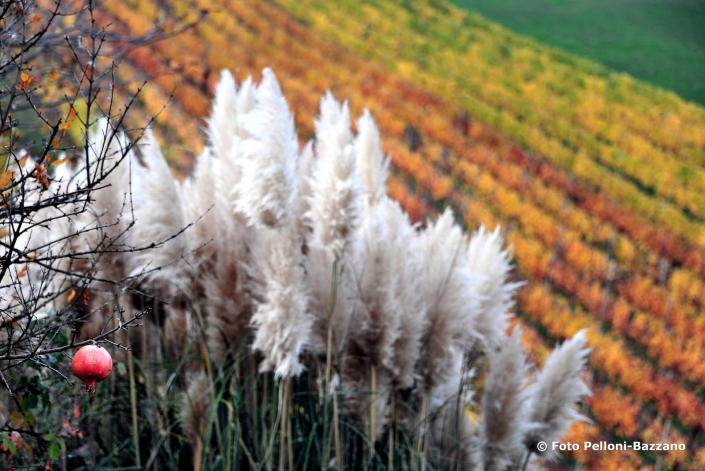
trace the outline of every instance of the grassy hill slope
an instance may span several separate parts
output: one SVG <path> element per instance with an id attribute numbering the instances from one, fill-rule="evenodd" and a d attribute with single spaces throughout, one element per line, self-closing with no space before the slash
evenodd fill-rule
<path id="1" fill-rule="evenodd" d="M 686 99 L 705 105 L 705 3 L 695 0 L 601 0 L 597 1 L 577 0 L 452 0 L 456 5 L 478 12 L 486 17 L 520 33 L 529 35 L 540 41 L 595 60 L 617 70 L 626 72 L 638 78 L 674 91 Z"/>

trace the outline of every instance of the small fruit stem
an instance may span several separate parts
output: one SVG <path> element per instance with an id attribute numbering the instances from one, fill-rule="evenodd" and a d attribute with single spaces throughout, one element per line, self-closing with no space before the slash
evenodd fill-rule
<path id="1" fill-rule="evenodd" d="M 96 390 L 96 380 L 94 379 L 88 379 L 86 380 L 85 381 L 86 385 L 85 392 L 89 394 L 95 394 Z"/>
<path id="2" fill-rule="evenodd" d="M 139 435 L 137 415 L 137 400 L 135 380 L 134 362 L 132 350 L 131 349 L 127 352 L 128 360 L 129 382 L 130 390 L 130 397 L 132 417 L 132 427 L 133 441 L 135 456 L 135 461 L 138 468 L 141 468 L 141 463 L 139 443 Z M 129 333 L 125 332 L 128 340 L 128 345 L 131 345 Z"/>

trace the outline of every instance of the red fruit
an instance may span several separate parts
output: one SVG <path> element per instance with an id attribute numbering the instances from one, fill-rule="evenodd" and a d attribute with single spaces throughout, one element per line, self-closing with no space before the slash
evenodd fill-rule
<path id="1" fill-rule="evenodd" d="M 72 361 L 72 368 L 74 375 L 86 383 L 86 392 L 91 394 L 95 392 L 96 382 L 103 381 L 109 376 L 112 369 L 112 359 L 107 350 L 97 345 L 88 345 L 79 349 Z"/>

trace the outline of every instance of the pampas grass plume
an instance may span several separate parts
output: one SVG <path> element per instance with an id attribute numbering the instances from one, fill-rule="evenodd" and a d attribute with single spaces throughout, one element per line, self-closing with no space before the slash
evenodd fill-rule
<path id="1" fill-rule="evenodd" d="M 312 316 L 307 310 L 307 292 L 304 282 L 304 274 L 301 262 L 301 253 L 295 224 L 292 222 L 282 230 L 265 232 L 264 249 L 259 259 L 263 267 L 265 301 L 257 305 L 251 321 L 257 329 L 253 345 L 253 350 L 259 350 L 265 358 L 260 366 L 261 371 L 275 370 L 275 377 L 284 378 L 299 375 L 304 368 L 298 359 L 308 341 L 313 322 Z"/>
<path id="2" fill-rule="evenodd" d="M 214 182 L 218 173 L 219 163 L 213 156 L 211 148 L 206 147 L 196 160 L 194 171 L 182 184 L 180 189 L 184 218 L 186 223 L 194 223 L 187 236 L 189 251 L 197 250 L 196 257 L 200 262 L 206 259 L 213 249 L 207 245 L 218 236 L 215 228 L 219 227 L 217 213 L 214 209 L 216 198 Z"/>
<path id="3" fill-rule="evenodd" d="M 208 136 L 215 154 L 219 156 L 226 156 L 236 145 L 236 139 L 238 139 L 238 95 L 236 83 L 231 73 L 227 70 L 222 70 L 220 74 L 220 80 L 216 86 L 212 112 L 208 122 Z"/>
<path id="4" fill-rule="evenodd" d="M 355 140 L 355 148 L 357 160 L 357 170 L 363 190 L 365 206 L 371 207 L 377 204 L 381 199 L 387 195 L 386 181 L 389 176 L 389 169 L 390 159 L 383 156 L 379 131 L 370 114 L 369 110 L 365 109 L 363 114 L 357 121 L 358 134 Z"/>
<path id="5" fill-rule="evenodd" d="M 479 278 L 475 286 L 475 291 L 480 299 L 480 304 L 477 319 L 477 329 L 484 339 L 484 351 L 487 352 L 496 347 L 504 336 L 508 326 L 507 322 L 509 318 L 508 312 L 514 305 L 513 296 L 523 283 L 508 283 L 507 279 L 511 270 L 511 258 L 510 249 L 503 250 L 504 242 L 498 226 L 494 231 L 488 232 L 483 225 L 471 237 L 467 248 L 466 261 L 466 268 Z"/>
<path id="6" fill-rule="evenodd" d="M 320 115 L 315 121 L 317 162 L 316 170 L 311 184 L 312 192 L 310 199 L 310 208 L 307 214 L 312 223 L 314 240 L 331 253 L 333 260 L 340 259 L 353 234 L 359 211 L 359 185 L 355 169 L 355 155 L 352 134 L 350 130 L 350 117 L 347 102 L 341 107 L 329 91 L 321 100 Z"/>
<path id="7" fill-rule="evenodd" d="M 188 277 L 185 264 L 174 263 L 186 254 L 187 248 L 186 237 L 174 237 L 185 227 L 181 201 L 181 197 L 177 184 L 152 132 L 148 131 L 145 137 L 145 142 L 141 149 L 145 166 L 135 165 L 133 182 L 135 198 L 134 212 L 136 225 L 130 232 L 131 243 L 136 247 L 147 247 L 155 243 L 160 245 L 146 251 L 137 251 L 129 258 L 128 269 L 130 275 L 135 276 L 155 268 L 159 270 L 149 272 L 143 281 L 152 285 L 151 288 L 160 290 L 159 296 L 171 298 L 179 291 L 183 291 L 188 286 Z"/>
<path id="8" fill-rule="evenodd" d="M 275 227 L 284 225 L 291 216 L 293 203 L 296 196 L 296 166 L 298 154 L 297 136 L 293 118 L 273 72 L 268 68 L 263 71 L 263 80 L 257 89 L 255 108 L 242 118 L 241 124 L 250 137 L 242 142 L 241 148 L 242 156 L 239 161 L 241 177 L 236 187 L 237 197 L 235 201 L 235 208 L 246 217 L 249 223 L 257 227 Z"/>
<path id="9" fill-rule="evenodd" d="M 454 372 L 453 366 L 455 357 L 469 351 L 481 337 L 474 327 L 478 310 L 478 299 L 474 291 L 475 278 L 465 267 L 465 250 L 466 238 L 462 231 L 454 222 L 452 212 L 448 208 L 435 223 L 430 224 L 419 239 L 418 261 L 426 278 L 421 283 L 422 296 L 427 304 L 427 328 L 422 340 L 425 348 L 419 362 L 419 371 L 426 386 L 433 387 L 443 384 L 452 379 Z"/>
<path id="10" fill-rule="evenodd" d="M 591 394 L 590 390 L 581 377 L 586 364 L 589 351 L 587 347 L 586 330 L 581 330 L 571 339 L 567 341 L 550 353 L 541 372 L 537 374 L 530 389 L 531 399 L 529 420 L 531 424 L 531 429 L 523 441 L 531 451 L 537 452 L 536 445 L 540 440 L 549 443 L 560 440 L 563 434 L 573 422 L 586 419 L 576 411 L 576 403 L 584 396 Z"/>
<path id="11" fill-rule="evenodd" d="M 527 424 L 527 403 L 529 396 L 526 386 L 529 370 L 529 366 L 521 343 L 522 331 L 517 325 L 498 351 L 489 355 L 489 372 L 485 380 L 481 416 L 483 436 L 482 454 L 485 471 L 503 470 L 517 459 L 522 449 L 522 440 Z"/>

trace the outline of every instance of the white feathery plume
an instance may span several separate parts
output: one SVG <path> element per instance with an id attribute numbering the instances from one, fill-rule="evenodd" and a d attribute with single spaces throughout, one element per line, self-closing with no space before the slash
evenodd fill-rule
<path id="1" fill-rule="evenodd" d="M 418 311 L 418 305 L 412 307 L 412 313 L 405 312 L 409 300 L 404 298 L 408 293 L 406 283 L 410 281 L 405 241 L 413 231 L 407 217 L 397 203 L 385 196 L 364 219 L 361 226 L 356 233 L 352 247 L 351 265 L 355 272 L 358 300 L 350 320 L 346 350 L 343 357 L 343 389 L 355 391 L 368 391 L 374 385 L 375 400 L 371 401 L 367 395 L 356 394 L 345 397 L 345 408 L 359 420 L 365 433 L 374 433 L 374 440 L 382 433 L 387 413 L 387 401 L 385 397 L 390 391 L 393 383 L 408 369 L 412 370 L 416 357 L 400 360 L 394 347 L 401 341 L 401 323 Z M 370 402 L 374 402 L 375 431 L 370 431 L 368 411 L 371 406 Z"/>
<path id="2" fill-rule="evenodd" d="M 264 277 L 264 302 L 257 303 L 251 322 L 257 328 L 252 348 L 261 352 L 265 358 L 260 367 L 261 371 L 268 371 L 274 369 L 276 378 L 286 378 L 299 375 L 304 369 L 298 358 L 309 338 L 313 322 L 311 314 L 307 310 L 307 294 L 304 282 L 304 274 L 301 262 L 301 250 L 295 224 L 292 222 L 280 230 L 265 230 L 264 235 L 263 251 L 257 259 Z"/>
<path id="3" fill-rule="evenodd" d="M 329 91 L 321 100 L 320 115 L 315 121 L 316 137 L 316 152 L 318 157 L 316 169 L 311 185 L 310 209 L 306 215 L 311 221 L 313 229 L 313 240 L 331 252 L 333 260 L 340 260 L 356 226 L 359 207 L 359 185 L 355 171 L 355 155 L 350 124 L 349 108 L 346 102 L 342 108 Z"/>
<path id="4" fill-rule="evenodd" d="M 381 146 L 381 141 L 379 131 L 368 109 L 365 109 L 363 114 L 357 121 L 358 134 L 355 140 L 355 147 L 357 162 L 357 170 L 363 190 L 363 203 L 368 207 L 375 206 L 387 193 L 386 183 L 389 173 L 390 157 L 385 158 Z"/>
<path id="5" fill-rule="evenodd" d="M 314 155 L 314 145 L 313 141 L 309 141 L 300 152 L 297 165 L 296 172 L 297 182 L 299 190 L 299 195 L 304 202 L 308 203 L 307 199 L 311 197 L 313 192 L 312 185 L 312 179 L 316 169 L 316 164 L 317 162 Z"/>
<path id="6" fill-rule="evenodd" d="M 224 129 L 229 133 L 229 148 L 214 146 L 211 173 L 214 184 L 214 199 L 213 218 L 208 225 L 214 242 L 202 252 L 209 255 L 207 272 L 198 280 L 205 299 L 203 303 L 208 325 L 207 334 L 213 360 L 217 363 L 223 362 L 228 351 L 239 352 L 251 332 L 250 322 L 253 310 L 252 293 L 261 278 L 252 272 L 256 267 L 252 265 L 250 255 L 257 245 L 257 238 L 253 228 L 246 225 L 244 216 L 236 210 L 237 193 L 236 188 L 240 182 L 243 162 L 241 133 L 243 129 L 237 119 L 240 102 L 234 82 L 229 84 L 231 76 L 224 76 L 226 83 L 223 88 L 217 89 L 211 128 Z"/>
<path id="7" fill-rule="evenodd" d="M 430 388 L 446 383 L 454 376 L 452 367 L 457 356 L 461 356 L 475 346 L 482 338 L 475 328 L 478 306 L 478 299 L 474 290 L 476 279 L 465 266 L 465 250 L 466 238 L 461 229 L 454 223 L 452 212 L 448 208 L 434 224 L 430 224 L 420 236 L 417 259 L 425 278 L 420 285 L 422 297 L 427 303 L 427 328 L 423 335 L 422 342 L 424 349 L 418 365 L 423 384 Z"/>
<path id="8" fill-rule="evenodd" d="M 396 276 L 404 270 L 405 260 L 398 244 L 398 221 L 394 218 L 394 203 L 387 199 L 368 216 L 364 218 L 354 240 L 352 261 L 358 282 L 358 295 L 360 299 L 351 318 L 351 341 L 355 342 L 367 358 L 377 367 L 384 366 L 392 370 L 394 355 L 393 346 L 399 333 L 402 311 L 405 306 L 400 298 L 396 288 Z"/>
<path id="9" fill-rule="evenodd" d="M 418 242 L 418 235 L 408 216 L 395 201 L 390 214 L 390 219 L 396 222 L 397 226 L 398 261 L 403 263 L 396 275 L 396 291 L 402 305 L 399 326 L 399 331 L 392 348 L 394 357 L 391 363 L 391 372 L 395 386 L 401 388 L 411 387 L 415 379 L 415 369 L 422 347 L 422 337 L 427 328 L 427 302 L 423 297 L 423 290 L 420 286 L 424 279 L 419 264 L 409 263 L 415 259 L 415 252 Z M 389 200 L 386 196 L 383 201 Z"/>
<path id="10" fill-rule="evenodd" d="M 470 381 L 475 375 L 475 369 L 466 369 L 465 358 L 457 354 L 451 359 L 451 363 L 448 368 L 452 372 L 452 376 L 450 380 L 435 387 L 429 397 L 429 406 L 431 410 L 447 407 L 449 403 L 459 401 L 463 404 L 469 403 L 472 399 L 475 392 L 469 385 Z"/>
<path id="11" fill-rule="evenodd" d="M 79 235 L 71 239 L 71 250 L 92 255 L 77 258 L 72 261 L 70 271 L 83 274 L 90 271 L 97 278 L 124 282 L 127 276 L 126 266 L 130 253 L 124 252 L 132 247 L 129 228 L 131 223 L 133 205 L 130 178 L 132 163 L 136 161 L 127 138 L 123 133 L 117 132 L 106 118 L 102 118 L 88 130 L 88 167 L 92 182 L 101 179 L 97 188 L 91 192 L 91 201 L 86 206 L 86 210 L 73 219 L 74 229 Z M 105 325 L 105 321 L 112 313 L 112 298 L 120 290 L 117 284 L 105 282 L 93 282 L 91 286 L 90 305 L 84 310 L 92 315 L 92 321 L 82 324 L 80 330 L 80 339 L 90 338 L 99 334 Z M 84 156 L 75 172 L 78 186 L 86 188 L 86 160 Z"/>
<path id="12" fill-rule="evenodd" d="M 127 229 L 130 224 L 133 205 L 131 200 L 132 196 L 130 188 L 130 174 L 133 158 L 132 149 L 127 153 L 128 141 L 124 134 L 115 132 L 107 119 L 102 118 L 89 131 L 88 164 L 92 180 L 104 177 L 105 173 L 110 172 L 91 194 L 91 201 L 86 207 L 86 211 L 74 219 L 76 230 L 82 234 L 74 239 L 75 251 L 88 252 L 106 250 L 114 251 L 127 248 L 128 238 Z M 115 280 L 125 279 L 125 262 L 126 254 L 118 252 L 101 254 L 100 267 L 101 273 L 99 277 Z M 86 187 L 86 166 L 79 166 L 75 172 L 75 179 L 79 187 Z M 85 163 L 85 159 L 79 159 L 80 163 Z"/>
<path id="13" fill-rule="evenodd" d="M 305 281 L 309 295 L 309 311 L 313 317 L 313 326 L 309 346 L 310 351 L 321 356 L 326 353 L 326 347 L 329 317 L 331 306 L 331 289 L 333 282 L 333 271 L 334 263 L 333 254 L 320 245 L 313 244 L 308 247 L 308 251 L 304 259 Z M 336 290 L 335 303 L 331 321 L 338 345 L 342 345 L 345 340 L 345 335 L 356 296 L 353 277 L 349 268 L 344 264 L 336 264 Z"/>
<path id="14" fill-rule="evenodd" d="M 144 166 L 135 164 L 133 175 L 135 225 L 130 232 L 131 243 L 138 248 L 148 247 L 152 244 L 160 244 L 152 249 L 135 252 L 128 260 L 128 271 L 130 276 L 138 276 L 143 273 L 147 273 L 142 281 L 148 284 L 151 290 L 157 290 L 161 299 L 172 299 L 177 293 L 183 292 L 188 286 L 187 264 L 176 262 L 187 253 L 186 233 L 176 236 L 185 226 L 180 193 L 175 179 L 166 161 L 152 132 L 148 130 L 141 147 Z"/>
<path id="15" fill-rule="evenodd" d="M 238 353 L 244 345 L 251 331 L 250 323 L 253 310 L 251 272 L 248 255 L 251 234 L 244 230 L 240 237 L 248 239 L 222 240 L 218 241 L 216 246 L 217 254 L 211 259 L 209 270 L 199 278 L 203 291 L 203 303 L 208 325 L 207 330 L 208 345 L 212 360 L 217 364 L 223 364 L 228 352 Z"/>
<path id="16" fill-rule="evenodd" d="M 485 378 L 481 417 L 482 429 L 482 457 L 485 471 L 503 471 L 518 459 L 523 448 L 522 439 L 527 429 L 527 421 L 529 392 L 526 386 L 529 372 L 529 365 L 521 342 L 522 330 L 517 325 L 509 337 L 505 338 L 499 351 L 489 353 L 489 372 Z"/>
<path id="17" fill-rule="evenodd" d="M 476 329 L 484 337 L 483 350 L 487 352 L 496 347 L 504 336 L 508 326 L 509 311 L 514 305 L 513 295 L 523 283 L 508 283 L 507 279 L 511 270 L 511 249 L 503 250 L 504 242 L 498 226 L 493 232 L 487 231 L 483 225 L 471 237 L 467 248 L 466 261 L 466 267 L 479 278 L 475 286 L 476 293 L 480 299 L 480 304 L 477 318 Z"/>
<path id="18" fill-rule="evenodd" d="M 293 217 L 297 222 L 299 234 L 304 252 L 308 250 L 308 242 L 313 229 L 308 218 L 304 217 L 310 207 L 309 203 L 312 195 L 312 178 L 315 172 L 316 162 L 313 149 L 313 142 L 309 141 L 300 152 L 296 169 L 296 174 L 298 189 L 298 197 L 294 200 Z"/>
<path id="19" fill-rule="evenodd" d="M 38 304 L 27 309 L 31 312 L 31 318 L 24 318 L 20 321 L 23 325 L 30 320 L 37 320 L 45 317 L 53 311 L 53 304 L 46 295 L 49 288 L 47 281 L 47 269 L 41 265 L 53 265 L 57 262 L 50 259 L 41 264 L 32 263 L 30 259 L 44 259 L 54 254 L 55 238 L 58 234 L 55 230 L 62 219 L 51 220 L 52 217 L 61 218 L 61 214 L 55 207 L 49 206 L 34 212 L 29 212 L 19 225 L 16 220 L 5 219 L 0 224 L 3 234 L 0 238 L 6 245 L 0 246 L 0 256 L 6 257 L 10 241 L 12 241 L 14 250 L 27 256 L 14 261 L 8 266 L 0 283 L 0 312 L 6 313 L 20 309 L 26 304 Z M 12 155 L 6 170 L 13 175 L 13 181 L 17 186 L 7 191 L 6 197 L 11 200 L 18 194 L 25 206 L 29 207 L 55 195 L 56 185 L 50 184 L 48 189 L 44 190 L 42 184 L 35 179 L 38 170 L 36 161 L 23 150 L 17 154 L 20 166 Z M 64 279 L 59 274 L 51 278 Z"/>
<path id="20" fill-rule="evenodd" d="M 234 79 L 231 73 L 227 70 L 222 70 L 220 74 L 220 80 L 216 86 L 212 112 L 208 122 L 208 136 L 214 151 L 215 155 L 221 157 L 227 155 L 236 145 L 235 141 L 238 136 L 238 104 L 237 87 Z"/>
<path id="21" fill-rule="evenodd" d="M 214 159 L 211 148 L 207 147 L 198 157 L 192 175 L 185 179 L 180 188 L 181 195 L 180 199 L 183 205 L 184 222 L 188 224 L 193 223 L 194 225 L 190 230 L 187 239 L 189 251 L 196 250 L 196 258 L 201 262 L 209 256 L 214 250 L 211 242 L 217 239 L 216 229 L 219 225 L 219 219 L 214 206 L 216 201 L 215 185 L 216 177 L 219 173 L 219 161 Z"/>
<path id="22" fill-rule="evenodd" d="M 246 115 L 241 117 L 240 123 L 250 136 L 241 143 L 242 156 L 239 160 L 241 179 L 236 187 L 237 197 L 235 204 L 236 209 L 243 214 L 250 224 L 258 228 L 283 226 L 291 216 L 293 203 L 296 196 L 296 168 L 298 149 L 297 137 L 293 116 L 290 112 L 274 73 L 267 67 L 263 72 L 263 79 L 256 92 L 256 106 Z"/>
<path id="23" fill-rule="evenodd" d="M 213 228 L 217 238 L 223 240 L 237 237 L 242 215 L 235 215 L 236 188 L 242 177 L 241 123 L 238 121 L 240 104 L 236 84 L 232 75 L 229 71 L 223 70 L 221 74 L 221 79 L 216 87 L 208 132 L 211 143 L 212 162 L 211 166 L 212 176 L 211 184 L 214 188 Z"/>
<path id="24" fill-rule="evenodd" d="M 353 257 L 359 298 L 350 324 L 350 338 L 376 367 L 384 367 L 390 371 L 396 384 L 409 385 L 413 382 L 413 368 L 418 356 L 424 311 L 418 288 L 418 275 L 413 264 L 409 264 L 410 250 L 415 233 L 407 216 L 397 202 L 383 195 L 379 202 L 363 220 L 355 238 Z"/>
<path id="25" fill-rule="evenodd" d="M 256 106 L 256 99 L 257 87 L 254 83 L 251 76 L 248 76 L 246 80 L 240 84 L 240 88 L 237 94 L 237 110 L 238 116 L 243 116 L 250 112 Z M 248 137 L 247 129 L 242 126 L 238 126 L 239 132 L 241 138 L 244 139 Z"/>
<path id="26" fill-rule="evenodd" d="M 575 405 L 584 396 L 588 396 L 592 393 L 581 377 L 587 362 L 589 351 L 586 347 L 587 343 L 586 330 L 583 329 L 550 353 L 541 372 L 537 374 L 530 388 L 531 401 L 529 407 L 530 413 L 528 419 L 531 424 L 531 428 L 524 438 L 524 442 L 531 451 L 542 454 L 536 447 L 537 443 L 541 441 L 548 443 L 557 442 L 572 423 L 587 419 L 576 411 Z"/>
<path id="27" fill-rule="evenodd" d="M 101 183 L 99 188 L 92 192 L 92 200 L 87 211 L 79 217 L 83 227 L 79 225 L 79 229 L 105 226 L 97 231 L 91 229 L 87 237 L 96 241 L 101 238 L 98 233 L 105 233 L 109 239 L 108 243 L 117 243 L 114 238 L 125 232 L 130 222 L 132 205 L 130 190 L 130 172 L 133 159 L 132 150 L 124 155 L 129 144 L 125 135 L 114 131 L 107 119 L 101 118 L 89 131 L 89 168 L 92 179 L 99 177 L 111 169 L 110 173 Z M 79 167 L 75 172 L 80 186 L 85 185 L 86 167 Z M 119 258 L 119 254 L 115 254 L 113 258 Z"/>
<path id="28" fill-rule="evenodd" d="M 51 222 L 52 241 L 56 241 L 51 248 L 52 255 L 56 257 L 58 270 L 65 272 L 70 271 L 72 261 L 69 257 L 74 245 L 71 235 L 76 231 L 73 217 L 60 217 Z M 64 162 L 54 167 L 54 175 L 51 187 L 54 194 L 60 195 L 69 194 L 78 190 L 78 184 L 79 178 L 68 162 Z M 52 288 L 55 293 L 63 293 L 71 286 L 72 278 L 65 276 L 52 276 Z M 70 203 L 63 208 L 64 214 L 72 214 L 76 209 L 76 204 Z M 56 310 L 63 308 L 65 303 L 65 296 L 59 296 L 55 301 Z"/>

